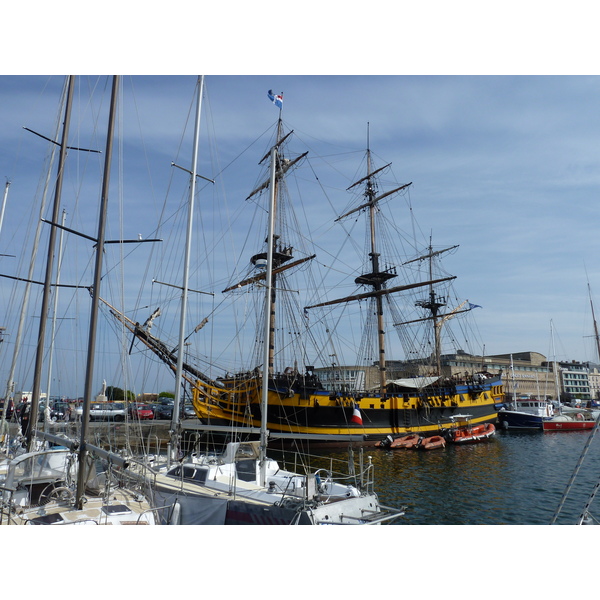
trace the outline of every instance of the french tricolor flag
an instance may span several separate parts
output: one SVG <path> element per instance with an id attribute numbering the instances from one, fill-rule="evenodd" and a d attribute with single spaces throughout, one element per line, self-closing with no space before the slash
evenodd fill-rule
<path id="1" fill-rule="evenodd" d="M 279 108 L 281 109 L 283 105 L 283 94 L 278 95 L 274 95 L 271 89 L 268 92 L 268 96 L 271 101 Z"/>
<path id="2" fill-rule="evenodd" d="M 351 422 L 361 425 L 363 424 L 362 418 L 361 415 L 359 408 L 357 404 L 354 404 L 353 414 L 351 418 Z"/>

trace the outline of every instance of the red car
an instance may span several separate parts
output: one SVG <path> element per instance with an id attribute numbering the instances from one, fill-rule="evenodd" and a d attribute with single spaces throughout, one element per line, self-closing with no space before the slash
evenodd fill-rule
<path id="1" fill-rule="evenodd" d="M 135 419 L 144 420 L 149 420 L 154 419 L 154 412 L 150 406 L 143 404 L 135 404 L 130 407 L 130 416 Z"/>

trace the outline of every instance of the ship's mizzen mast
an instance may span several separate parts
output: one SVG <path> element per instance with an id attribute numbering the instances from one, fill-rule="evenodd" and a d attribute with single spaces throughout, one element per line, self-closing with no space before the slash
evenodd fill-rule
<path id="1" fill-rule="evenodd" d="M 443 323 L 451 318 L 460 312 L 467 312 L 460 310 L 466 301 L 449 313 L 442 315 L 439 312 L 442 307 L 446 306 L 447 302 L 446 298 L 437 294 L 433 286 L 433 258 L 441 254 L 458 247 L 457 245 L 437 251 L 433 251 L 430 240 L 429 252 L 425 255 L 407 262 L 406 264 L 413 262 L 425 260 L 429 260 L 429 269 L 430 289 L 428 298 L 416 301 L 415 305 L 430 311 L 431 315 L 424 320 L 432 320 L 434 333 L 434 360 L 436 367 L 436 375 L 441 376 L 441 330 Z"/>

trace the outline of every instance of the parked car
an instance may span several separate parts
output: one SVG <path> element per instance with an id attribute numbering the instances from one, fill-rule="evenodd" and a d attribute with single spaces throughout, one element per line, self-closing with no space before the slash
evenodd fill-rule
<path id="1" fill-rule="evenodd" d="M 168 401 L 164 401 L 157 405 L 155 411 L 155 419 L 169 420 L 172 419 L 173 413 L 174 403 L 173 399 Z M 180 407 L 180 414 L 182 419 L 195 418 L 197 415 L 191 404 L 187 403 Z"/>
<path id="2" fill-rule="evenodd" d="M 121 402 L 103 402 L 99 403 L 92 403 L 90 409 L 90 420 L 103 420 L 124 421 L 126 417 L 126 410 L 125 403 Z"/>
<path id="3" fill-rule="evenodd" d="M 183 408 L 183 413 L 182 417 L 185 419 L 191 418 L 195 418 L 198 416 L 197 415 L 193 407 L 190 403 L 186 403 Z"/>
<path id="4" fill-rule="evenodd" d="M 167 420 L 172 419 L 173 410 L 174 404 L 174 400 L 164 400 L 156 405 L 155 412 L 155 419 Z"/>
<path id="5" fill-rule="evenodd" d="M 129 406 L 129 414 L 131 418 L 142 420 L 149 420 L 154 419 L 154 412 L 151 406 L 146 404 L 142 404 L 134 403 Z"/>

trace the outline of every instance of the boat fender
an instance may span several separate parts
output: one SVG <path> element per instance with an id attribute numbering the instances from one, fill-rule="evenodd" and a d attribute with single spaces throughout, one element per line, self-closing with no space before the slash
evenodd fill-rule
<path id="1" fill-rule="evenodd" d="M 180 502 L 176 501 L 173 506 L 169 522 L 170 525 L 179 525 L 181 522 L 181 507 Z"/>

